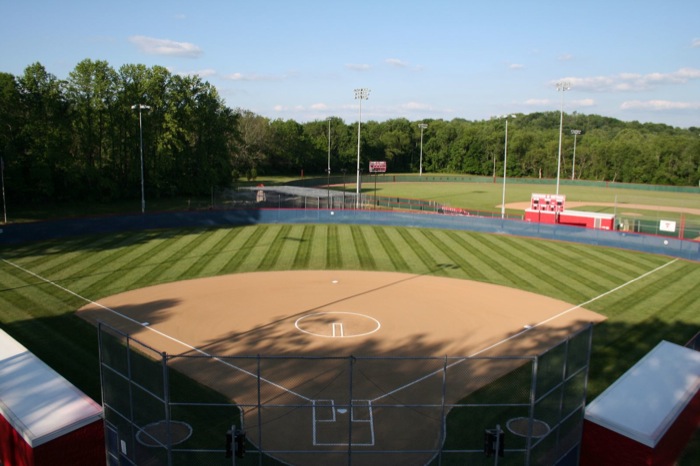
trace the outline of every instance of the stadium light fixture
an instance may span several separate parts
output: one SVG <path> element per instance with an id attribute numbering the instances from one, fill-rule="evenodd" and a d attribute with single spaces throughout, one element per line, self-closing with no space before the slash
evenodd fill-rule
<path id="1" fill-rule="evenodd" d="M 557 168 L 556 189 L 556 195 L 559 195 L 560 176 L 562 153 L 563 118 L 564 92 L 570 90 L 570 83 L 563 81 L 556 84 L 557 89 L 558 93 L 560 90 L 562 94 L 561 101 L 560 122 L 559 137 L 558 160 Z"/>
<path id="2" fill-rule="evenodd" d="M 502 201 L 501 214 L 503 220 L 505 217 L 505 198 L 506 192 L 507 160 L 508 132 L 508 118 L 516 118 L 516 115 L 512 114 L 510 115 L 506 115 L 501 118 L 505 118 L 505 131 L 504 154 L 503 182 L 502 197 Z"/>
<path id="3" fill-rule="evenodd" d="M 131 106 L 131 110 L 138 110 L 139 116 L 140 145 L 140 161 L 141 183 L 141 209 L 142 213 L 145 213 L 145 200 L 144 177 L 144 170 L 143 147 L 142 118 L 142 110 L 150 110 L 150 106 L 142 104 L 135 104 Z"/>
<path id="4" fill-rule="evenodd" d="M 572 178 L 571 176 L 572 182 L 575 178 L 575 164 L 576 148 L 576 144 L 577 136 L 581 134 L 582 130 L 571 130 L 571 134 L 574 135 L 573 157 L 572 162 Z"/>
<path id="5" fill-rule="evenodd" d="M 359 209 L 361 202 L 361 175 L 360 158 L 361 136 L 361 116 L 362 100 L 367 100 L 369 96 L 370 90 L 366 88 L 359 88 L 354 90 L 355 99 L 360 101 L 359 111 L 358 130 L 357 166 L 356 196 L 356 208 Z"/>
<path id="6" fill-rule="evenodd" d="M 423 131 L 429 126 L 425 123 L 421 123 L 420 122 L 419 127 L 421 131 L 420 142 L 420 153 L 419 172 L 419 176 L 422 176 L 422 172 L 423 150 Z"/>

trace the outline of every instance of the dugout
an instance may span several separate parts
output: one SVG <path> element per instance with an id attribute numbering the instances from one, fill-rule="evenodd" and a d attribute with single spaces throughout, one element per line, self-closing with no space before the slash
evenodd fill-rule
<path id="1" fill-rule="evenodd" d="M 672 466 L 700 423 L 700 352 L 668 342 L 664 340 L 586 407 L 585 414 L 581 460 L 581 466 L 631 465 Z"/>
<path id="2" fill-rule="evenodd" d="M 0 465 L 23 466 L 92 466 L 106 463 L 102 409 L 99 405 L 44 363 L 6 333 L 0 330 Z"/>

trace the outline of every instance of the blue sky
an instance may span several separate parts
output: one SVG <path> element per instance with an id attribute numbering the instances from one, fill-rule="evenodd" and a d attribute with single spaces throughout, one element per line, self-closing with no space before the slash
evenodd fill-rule
<path id="1" fill-rule="evenodd" d="M 125 64 L 161 65 L 178 74 L 197 74 L 214 85 L 229 107 L 247 109 L 263 116 L 305 122 L 335 116 L 350 122 L 358 120 L 359 102 L 354 99 L 354 88 L 370 88 L 370 98 L 362 103 L 362 121 L 404 118 L 414 121 L 426 118 L 481 120 L 508 113 L 560 110 L 562 94 L 556 90 L 556 81 L 568 81 L 572 88 L 563 94 L 565 112 L 604 115 L 627 121 L 657 122 L 681 127 L 700 126 L 700 0 L 620 0 L 567 2 L 543 0 L 435 0 L 422 2 L 407 0 L 255 0 L 121 1 L 81 0 L 0 0 L 0 71 L 21 75 L 27 66 L 38 61 L 61 80 L 83 59 L 104 60 L 116 69 Z"/>

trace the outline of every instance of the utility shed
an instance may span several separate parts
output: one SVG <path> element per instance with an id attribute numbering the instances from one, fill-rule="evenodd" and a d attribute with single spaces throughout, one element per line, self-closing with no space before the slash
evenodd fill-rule
<path id="1" fill-rule="evenodd" d="M 101 407 L 6 333 L 0 329 L 0 464 L 10 466 L 92 466 L 106 463 L 103 420 Z"/>
<path id="2" fill-rule="evenodd" d="M 585 414 L 581 459 L 581 466 L 673 465 L 695 430 L 700 424 L 700 352 L 668 342 L 662 341 L 650 352 L 586 407 Z"/>

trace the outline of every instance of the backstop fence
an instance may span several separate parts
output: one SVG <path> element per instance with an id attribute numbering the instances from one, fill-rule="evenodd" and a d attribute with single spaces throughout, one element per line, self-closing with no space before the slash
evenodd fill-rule
<path id="1" fill-rule="evenodd" d="M 197 348 L 178 354 L 169 354 L 102 322 L 99 326 L 100 365 L 109 465 L 352 465 L 575 465 L 581 437 L 593 326 L 580 329 L 536 356 L 514 356 L 492 353 L 469 357 L 371 357 L 213 356 Z"/>

